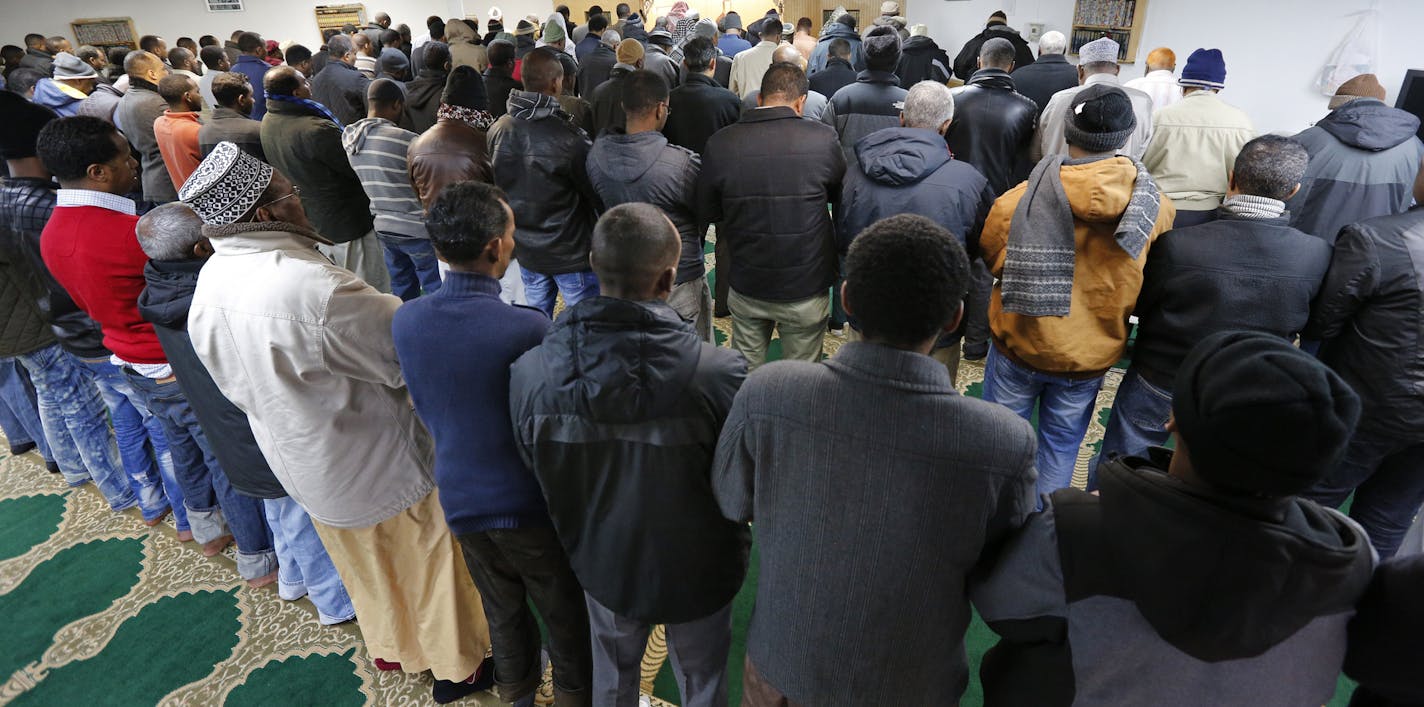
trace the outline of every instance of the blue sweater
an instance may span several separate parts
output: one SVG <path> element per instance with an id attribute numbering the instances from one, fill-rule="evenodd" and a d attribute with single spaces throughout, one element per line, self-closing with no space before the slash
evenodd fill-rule
<path id="1" fill-rule="evenodd" d="M 435 475 L 447 523 L 456 535 L 500 529 L 551 525 L 538 481 L 523 462 L 516 448 L 510 416 L 510 365 L 524 353 L 542 342 L 550 321 L 538 310 L 511 306 L 499 300 L 500 282 L 482 275 L 450 272 L 440 290 L 401 305 L 393 320 L 394 341 L 401 368 L 417 412 L 433 436 L 436 450 Z"/>

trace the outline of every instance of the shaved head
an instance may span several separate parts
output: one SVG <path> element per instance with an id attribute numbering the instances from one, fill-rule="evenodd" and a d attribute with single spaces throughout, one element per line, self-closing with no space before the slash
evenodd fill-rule
<path id="1" fill-rule="evenodd" d="M 591 263 L 606 296 L 643 300 L 666 296 L 666 292 L 660 292 L 660 284 L 670 291 L 681 250 L 681 241 L 676 229 L 659 208 L 644 203 L 627 203 L 615 207 L 604 213 L 595 226 L 591 248 Z M 659 283 L 670 270 L 673 276 L 665 283 Z"/>
<path id="2" fill-rule="evenodd" d="M 530 91 L 545 93 L 552 91 L 552 95 L 558 95 L 563 75 L 563 64 L 553 49 L 539 48 L 525 56 L 522 67 L 522 79 Z"/>
<path id="3" fill-rule="evenodd" d="M 772 56 L 773 63 L 790 63 L 799 67 L 804 70 L 806 65 L 805 59 L 800 52 L 794 45 L 786 44 L 777 47 Z"/>
<path id="4" fill-rule="evenodd" d="M 126 74 L 143 78 L 145 74 L 151 71 L 157 72 L 161 75 L 167 72 L 162 60 L 152 53 L 141 50 L 136 50 L 129 53 L 124 59 L 124 70 Z"/>

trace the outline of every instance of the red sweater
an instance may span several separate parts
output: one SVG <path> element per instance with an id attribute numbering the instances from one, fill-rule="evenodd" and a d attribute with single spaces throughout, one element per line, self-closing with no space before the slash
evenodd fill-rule
<path id="1" fill-rule="evenodd" d="M 79 306 L 101 325 L 106 347 L 124 361 L 140 364 L 160 364 L 168 362 L 151 324 L 142 319 L 137 308 L 137 300 L 145 286 L 144 269 L 148 259 L 137 242 L 135 227 L 139 217 L 93 206 L 55 207 L 41 237 L 41 254 L 46 266 Z"/>

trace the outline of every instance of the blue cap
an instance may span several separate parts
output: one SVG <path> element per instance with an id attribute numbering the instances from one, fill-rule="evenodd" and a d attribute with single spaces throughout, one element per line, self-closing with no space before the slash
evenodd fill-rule
<path id="1" fill-rule="evenodd" d="M 1198 48 L 1189 56 L 1178 82 L 1183 87 L 1201 88 L 1219 90 L 1223 88 L 1226 75 L 1226 70 L 1222 53 L 1219 49 L 1210 49 Z"/>

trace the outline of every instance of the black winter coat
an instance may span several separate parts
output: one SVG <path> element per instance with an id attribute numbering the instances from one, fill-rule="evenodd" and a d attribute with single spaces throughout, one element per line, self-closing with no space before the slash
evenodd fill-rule
<path id="1" fill-rule="evenodd" d="M 596 48 L 589 52 L 587 56 L 579 60 L 579 66 L 576 81 L 576 93 L 587 100 L 591 100 L 592 95 L 598 86 L 607 81 L 614 66 L 617 62 L 615 50 L 601 43 Z"/>
<path id="2" fill-rule="evenodd" d="M 1062 90 L 1078 86 L 1079 80 L 1076 67 L 1067 61 L 1065 56 L 1058 54 L 1040 55 L 1034 63 L 1021 67 L 1016 67 L 1011 74 L 1018 92 L 1034 101 L 1040 113 L 1055 93 Z"/>
<path id="3" fill-rule="evenodd" d="M 670 142 L 700 154 L 704 152 L 707 141 L 715 132 L 738 121 L 742 113 L 742 102 L 737 96 L 713 79 L 699 73 L 687 77 L 683 84 L 670 93 L 669 101 L 670 113 L 663 129 Z"/>
<path id="4" fill-rule="evenodd" d="M 1319 357 L 1341 375 L 1359 395 L 1363 405 L 1360 428 L 1399 435 L 1401 441 L 1424 442 L 1424 369 L 1424 209 L 1416 208 L 1404 213 L 1376 218 L 1345 226 L 1339 233 L 1326 279 L 1304 336 L 1325 341 Z"/>
<path id="5" fill-rule="evenodd" d="M 498 68 L 491 66 L 485 70 L 482 76 L 487 98 L 487 111 L 495 118 L 505 115 L 507 111 L 507 101 L 511 91 L 516 90 L 523 90 L 523 83 L 512 78 L 512 70 Z"/>
<path id="6" fill-rule="evenodd" d="M 826 125 L 803 119 L 787 106 L 750 111 L 736 123 L 721 130 L 708 140 L 698 190 L 699 214 L 703 222 L 718 224 L 718 238 L 724 238 L 731 263 L 730 287 L 743 295 L 768 301 L 793 302 L 827 292 L 838 272 L 837 250 L 832 220 L 826 204 L 838 202 L 846 166 L 835 131 Z M 746 164 L 764 165 L 768 153 L 781 155 L 774 169 L 746 169 Z"/>
<path id="7" fill-rule="evenodd" d="M 810 90 L 820 93 L 829 99 L 841 88 L 855 83 L 859 72 L 854 69 L 847 60 L 839 58 L 829 58 L 826 67 L 809 78 L 809 84 Z"/>
<path id="8" fill-rule="evenodd" d="M 978 35 L 966 42 L 954 61 L 954 74 L 967 82 L 978 69 L 978 58 L 982 46 L 989 38 L 1004 38 L 1013 43 L 1016 53 L 1014 67 L 1020 68 L 1033 64 L 1035 60 L 1032 50 L 1017 30 L 1002 23 L 991 23 Z"/>
<path id="9" fill-rule="evenodd" d="M 288 495 L 276 478 L 257 444 L 246 415 L 222 394 L 194 350 L 186 328 L 188 315 L 200 271 L 205 260 L 167 262 L 150 261 L 145 268 L 146 287 L 138 301 L 139 314 L 152 324 L 164 352 L 178 379 L 179 386 L 206 434 L 207 440 L 234 490 L 246 496 L 262 499 L 282 498 Z"/>
<path id="10" fill-rule="evenodd" d="M 579 303 L 556 320 L 545 341 L 511 365 L 511 410 L 517 446 L 542 486 L 552 521 L 580 583 L 593 598 L 619 615 L 647 623 L 680 623 L 708 616 L 733 600 L 746 575 L 750 539 L 747 525 L 724 519 L 711 490 L 710 471 L 717 440 L 735 395 L 746 375 L 746 363 L 738 353 L 702 342 L 691 328 L 664 302 L 636 302 L 597 296 Z"/>
<path id="11" fill-rule="evenodd" d="M 370 81 L 353 66 L 340 61 L 331 61 L 310 80 L 312 99 L 324 105 L 345 125 L 349 125 L 367 117 L 367 91 Z"/>
<path id="12" fill-rule="evenodd" d="M 68 293 L 50 273 L 41 256 L 40 245 L 42 232 L 53 210 L 56 199 L 54 183 L 47 179 L 11 177 L 0 184 L 0 257 L 9 262 L 12 275 L 33 278 L 32 282 L 16 291 L 27 291 L 34 295 L 34 303 L 60 345 L 68 352 L 85 359 L 108 358 L 111 353 L 104 347 L 101 327 L 76 305 Z M 6 309 L 21 322 L 28 313 L 21 303 Z M 15 348 L 13 343 L 6 348 Z"/>
<path id="13" fill-rule="evenodd" d="M 345 243 L 361 238 L 373 231 L 373 219 L 368 198 L 341 145 L 342 130 L 327 118 L 302 105 L 274 100 L 270 102 L 260 128 L 262 146 L 269 163 L 290 179 L 304 194 L 303 202 L 307 216 L 317 232 L 336 243 Z"/>
<path id="14" fill-rule="evenodd" d="M 614 127 L 625 127 L 626 117 L 622 104 L 623 91 L 622 87 L 624 79 L 633 72 L 627 65 L 614 66 L 610 74 L 608 80 L 599 85 L 588 99 L 592 106 L 593 114 L 593 129 L 587 132 L 594 139 L 607 130 Z"/>
<path id="15" fill-rule="evenodd" d="M 1135 312 L 1140 321 L 1132 367 L 1154 385 L 1170 390 L 1182 361 L 1197 342 L 1213 333 L 1231 330 L 1247 330 L 1271 334 L 1292 342 L 1305 327 L 1330 261 L 1331 248 L 1324 241 L 1289 227 L 1287 215 L 1274 219 L 1245 219 L 1218 208 L 1216 221 L 1164 233 L 1150 248 Z"/>
<path id="16" fill-rule="evenodd" d="M 985 69 L 975 72 L 967 84 L 952 90 L 955 104 L 954 118 L 946 135 L 946 139 L 955 157 L 976 167 L 988 180 L 996 195 L 1000 195 L 1026 178 L 1032 166 L 1029 150 L 1034 137 L 1038 110 L 1036 104 L 1014 90 L 1015 84 L 1010 75 L 1000 69 Z"/>
<path id="17" fill-rule="evenodd" d="M 904 42 L 900 61 L 895 72 L 901 81 L 901 87 L 909 89 L 916 83 L 927 80 L 945 84 L 952 76 L 951 63 L 946 52 L 942 49 L 929 36 L 913 36 Z"/>
<path id="18" fill-rule="evenodd" d="M 670 144 L 661 132 L 645 132 L 628 135 L 623 128 L 613 128 L 594 143 L 587 164 L 590 181 L 605 209 L 631 202 L 648 203 L 661 209 L 676 227 L 682 242 L 676 282 L 680 284 L 702 277 L 705 271 L 704 252 L 705 225 L 699 225 L 696 216 L 696 187 L 701 164 L 698 155 L 685 148 Z"/>
<path id="19" fill-rule="evenodd" d="M 522 267 L 539 274 L 552 275 L 586 271 L 590 269 L 588 257 L 592 231 L 600 207 L 587 175 L 586 162 L 591 143 L 583 132 L 556 115 L 529 121 L 507 114 L 496 121 L 487 134 L 494 184 L 505 191 L 516 217 L 515 256 Z"/>

